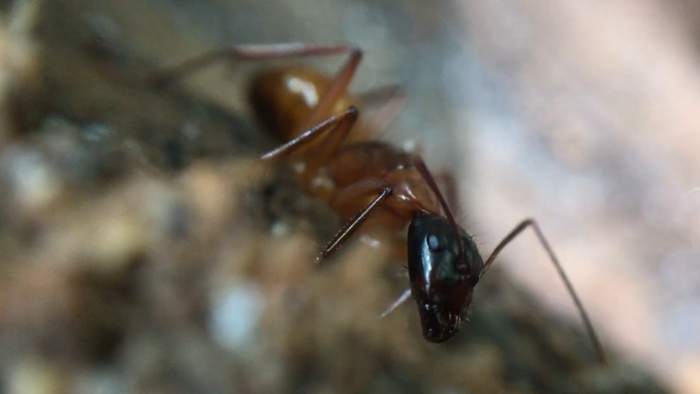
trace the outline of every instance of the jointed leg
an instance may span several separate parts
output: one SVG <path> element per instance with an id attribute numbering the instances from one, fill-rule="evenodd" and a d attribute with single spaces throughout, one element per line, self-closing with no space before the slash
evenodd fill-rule
<path id="1" fill-rule="evenodd" d="M 415 166 L 434 194 L 437 197 L 445 215 L 449 222 L 454 234 L 457 243 L 459 254 L 461 257 L 461 262 L 466 268 L 467 264 L 457 224 L 451 210 L 445 199 L 436 184 L 430 172 L 427 168 L 423 160 L 416 155 L 413 160 Z"/>
<path id="2" fill-rule="evenodd" d="M 385 310 L 381 315 L 382 318 L 386 316 L 397 308 L 409 299 L 411 295 L 412 294 L 410 289 L 407 289 L 390 305 Z"/>
<path id="3" fill-rule="evenodd" d="M 296 150 L 307 142 L 316 138 L 335 125 L 337 131 L 328 144 L 323 144 L 323 149 L 319 150 L 319 155 L 313 155 L 314 159 L 307 164 L 307 173 L 312 173 L 326 162 L 347 135 L 357 119 L 357 109 L 351 108 L 337 116 L 332 116 L 332 111 L 339 99 L 343 97 L 357 69 L 362 58 L 362 52 L 358 47 L 349 44 L 333 45 L 317 45 L 298 43 L 281 44 L 243 45 L 213 51 L 186 61 L 170 68 L 163 69 L 151 76 L 152 82 L 158 85 L 164 85 L 185 77 L 222 60 L 253 61 L 276 59 L 334 55 L 345 53 L 349 53 L 349 57 L 338 72 L 333 78 L 327 90 L 323 95 L 302 127 L 306 132 L 283 146 L 263 156 L 263 159 L 270 159 L 288 154 Z"/>
<path id="4" fill-rule="evenodd" d="M 165 85 L 186 77 L 222 60 L 245 61 L 259 61 L 277 59 L 335 55 L 350 52 L 351 56 L 347 63 L 358 63 L 361 56 L 361 50 L 355 46 L 347 44 L 333 45 L 316 45 L 300 43 L 282 43 L 280 44 L 241 45 L 212 51 L 185 61 L 174 66 L 160 70 L 151 76 L 152 82 L 158 85 Z"/>
<path id="5" fill-rule="evenodd" d="M 379 103 L 377 111 L 371 115 L 371 119 L 367 120 L 368 129 L 373 131 L 374 137 L 378 137 L 386 131 L 397 116 L 406 99 L 405 93 L 396 85 L 385 86 L 362 93 L 359 98 L 363 105 L 372 105 L 373 101 Z"/>
<path id="6" fill-rule="evenodd" d="M 299 43 L 288 43 L 284 44 L 242 45 L 213 51 L 183 62 L 175 66 L 163 69 L 152 75 L 151 79 L 154 84 L 161 86 L 183 78 L 224 59 L 242 61 L 259 61 L 263 60 L 335 55 L 349 52 L 349 57 L 332 80 L 327 90 L 319 100 L 318 104 L 301 128 L 307 130 L 312 128 L 331 115 L 334 107 L 338 100 L 344 96 L 362 58 L 362 50 L 353 45 L 347 44 L 325 46 Z"/>
<path id="7" fill-rule="evenodd" d="M 526 219 L 518 225 L 509 233 L 504 238 L 496 247 L 486 261 L 482 270 L 480 277 L 488 270 L 498 255 L 504 248 L 527 228 L 532 227 L 540 243 L 544 248 L 559 274 L 575 304 L 583 321 L 585 329 L 593 345 L 600 364 L 604 366 L 608 364 L 607 357 L 590 320 L 579 298 L 566 274 L 536 221 L 533 219 Z"/>
<path id="8" fill-rule="evenodd" d="M 329 132 L 335 132 L 334 135 L 329 136 L 334 142 L 331 146 L 327 146 L 327 155 L 331 155 L 344 139 L 352 128 L 357 119 L 359 112 L 356 107 L 351 107 L 344 111 L 334 115 L 310 128 L 297 137 L 290 141 L 261 156 L 262 160 L 271 160 L 290 155 L 297 151 L 304 146 Z"/>
<path id="9" fill-rule="evenodd" d="M 348 89 L 350 83 L 362 59 L 362 52 L 358 47 L 346 45 L 345 50 L 349 52 L 350 56 L 333 78 L 327 89 L 320 98 L 309 117 L 303 125 L 302 129 L 307 129 L 331 115 L 336 103 L 344 96 Z"/>
<path id="10" fill-rule="evenodd" d="M 453 173 L 446 171 L 435 174 L 435 180 L 443 185 L 445 193 L 446 200 L 452 212 L 455 217 L 463 219 L 463 213 L 459 199 L 459 194 L 457 189 L 457 185 Z"/>
<path id="11" fill-rule="evenodd" d="M 343 227 L 331 240 L 324 248 L 317 261 L 321 262 L 340 248 L 359 228 L 368 218 L 374 209 L 382 205 L 392 193 L 392 188 L 381 180 L 373 179 L 369 179 L 348 187 L 339 193 L 342 199 L 353 200 L 351 199 L 359 198 L 378 193 L 376 197 Z"/>

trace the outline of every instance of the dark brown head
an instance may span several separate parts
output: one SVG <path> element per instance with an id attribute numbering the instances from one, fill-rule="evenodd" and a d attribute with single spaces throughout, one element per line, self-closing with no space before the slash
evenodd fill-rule
<path id="1" fill-rule="evenodd" d="M 424 337 L 430 342 L 444 342 L 450 339 L 459 328 L 461 321 L 471 302 L 474 287 L 478 281 L 483 265 L 483 261 L 476 246 L 469 235 L 460 227 L 459 241 L 447 218 L 438 215 L 418 214 L 411 223 L 408 232 L 408 265 L 412 294 L 418 306 Z M 464 256 L 460 256 L 458 242 L 461 242 Z"/>

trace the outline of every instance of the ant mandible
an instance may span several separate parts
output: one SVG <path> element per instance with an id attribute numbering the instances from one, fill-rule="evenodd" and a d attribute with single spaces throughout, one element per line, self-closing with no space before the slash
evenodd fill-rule
<path id="1" fill-rule="evenodd" d="M 446 342 L 458 330 L 472 300 L 474 288 L 502 250 L 527 228 L 532 228 L 565 285 L 578 310 L 601 365 L 607 365 L 607 357 L 588 316 L 571 283 L 536 221 L 532 219 L 524 220 L 508 233 L 484 262 L 471 236 L 456 223 L 449 207 L 429 170 L 418 155 L 399 150 L 384 142 L 368 140 L 372 130 L 355 127 L 352 143 L 348 137 L 358 119 L 359 112 L 347 94 L 348 87 L 362 59 L 362 49 L 348 44 L 327 46 L 293 43 L 261 45 L 237 46 L 211 52 L 153 74 L 153 81 L 160 85 L 177 80 L 221 60 L 251 61 L 349 54 L 341 69 L 331 79 L 311 68 L 285 67 L 264 71 L 255 78 L 251 90 L 251 100 L 256 114 L 284 144 L 263 155 L 262 160 L 273 160 L 286 157 L 298 159 L 295 166 L 301 181 L 311 193 L 323 199 L 348 222 L 322 250 L 318 261 L 324 260 L 340 248 L 372 214 L 372 222 L 398 230 L 408 225 L 407 246 L 408 268 L 411 286 L 384 312 L 383 317 L 412 296 L 417 304 L 424 337 L 431 342 Z M 387 100 L 395 103 L 401 100 Z"/>

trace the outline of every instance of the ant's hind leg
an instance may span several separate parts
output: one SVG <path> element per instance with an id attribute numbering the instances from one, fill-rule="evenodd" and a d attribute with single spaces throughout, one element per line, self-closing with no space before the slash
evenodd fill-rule
<path id="1" fill-rule="evenodd" d="M 151 81 L 156 85 L 163 86 L 186 77 L 223 60 L 244 61 L 259 61 L 279 59 L 328 56 L 346 53 L 351 54 L 344 68 L 356 68 L 362 56 L 361 50 L 352 44 L 326 45 L 317 45 L 301 43 L 279 43 L 277 44 L 241 45 L 211 51 L 173 66 L 161 69 L 150 76 Z"/>
<path id="2" fill-rule="evenodd" d="M 536 221 L 530 218 L 523 221 L 504 237 L 485 262 L 480 277 L 488 270 L 493 263 L 495 259 L 503 249 L 526 229 L 530 227 L 533 229 L 540 243 L 544 248 L 557 271 L 559 276 L 565 285 L 581 316 L 587 334 L 594 347 L 599 363 L 604 366 L 608 365 L 607 357 L 590 319 L 572 284 Z"/>
<path id="3" fill-rule="evenodd" d="M 377 109 L 370 114 L 367 128 L 372 131 L 373 137 L 377 138 L 387 131 L 397 116 L 406 99 L 406 95 L 400 87 L 396 85 L 384 86 L 361 93 L 358 98 L 364 107 L 376 105 Z"/>

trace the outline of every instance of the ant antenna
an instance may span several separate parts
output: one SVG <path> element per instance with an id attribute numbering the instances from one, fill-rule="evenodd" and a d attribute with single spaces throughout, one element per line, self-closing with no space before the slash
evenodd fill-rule
<path id="1" fill-rule="evenodd" d="M 463 267 L 468 267 L 460 236 L 456 222 L 448 205 L 424 162 L 421 157 L 414 157 L 414 165 L 422 176 L 438 199 L 441 206 L 449 222 L 457 242 L 458 250 L 462 261 Z"/>
<path id="2" fill-rule="evenodd" d="M 536 221 L 530 218 L 523 221 L 510 232 L 503 239 L 496 247 L 484 264 L 482 271 L 479 277 L 483 276 L 492 264 L 498 255 L 504 248 L 527 228 L 532 227 L 536 234 L 539 241 L 545 250 L 565 285 L 578 310 L 581 317 L 587 334 L 594 347 L 599 363 L 603 366 L 608 366 L 608 361 L 607 356 L 592 324 L 574 288 L 553 251 Z"/>

